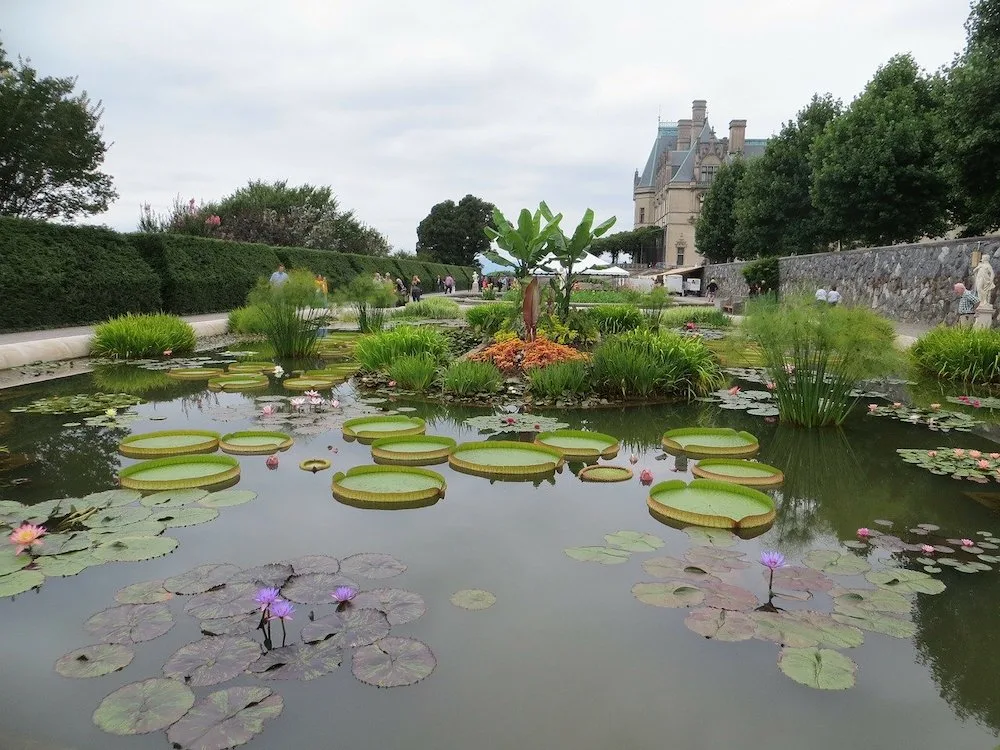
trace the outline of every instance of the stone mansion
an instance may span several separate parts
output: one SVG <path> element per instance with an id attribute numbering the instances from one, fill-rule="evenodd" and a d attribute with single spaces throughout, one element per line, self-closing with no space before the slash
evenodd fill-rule
<path id="1" fill-rule="evenodd" d="M 634 227 L 661 226 L 664 230 L 663 240 L 651 257 L 642 260 L 662 263 L 667 267 L 696 266 L 704 262 L 695 245 L 695 226 L 704 196 L 721 165 L 735 158 L 752 158 L 763 153 L 767 139 L 749 139 L 745 138 L 746 120 L 732 120 L 729 124 L 729 135 L 720 139 L 706 118 L 707 101 L 695 100 L 692 105 L 691 119 L 659 123 L 657 135 L 643 170 L 634 172 Z"/>

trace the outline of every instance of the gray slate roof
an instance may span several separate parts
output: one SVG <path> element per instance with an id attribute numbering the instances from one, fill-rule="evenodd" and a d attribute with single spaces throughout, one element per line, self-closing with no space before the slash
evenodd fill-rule
<path id="1" fill-rule="evenodd" d="M 654 188 L 656 167 L 660 157 L 664 152 L 676 149 L 678 134 L 677 122 L 661 122 L 658 127 L 658 132 L 651 151 L 640 177 L 638 188 L 647 187 Z"/>

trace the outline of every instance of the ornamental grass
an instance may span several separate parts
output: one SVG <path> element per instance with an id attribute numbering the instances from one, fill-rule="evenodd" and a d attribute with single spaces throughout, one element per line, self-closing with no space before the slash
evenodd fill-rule
<path id="1" fill-rule="evenodd" d="M 503 375 L 497 367 L 490 362 L 482 362 L 467 360 L 453 362 L 444 373 L 442 380 L 442 385 L 445 392 L 460 396 L 469 396 L 482 393 L 492 393 L 498 391 L 503 386 L 504 380 Z"/>
<path id="2" fill-rule="evenodd" d="M 428 355 L 437 363 L 442 363 L 449 358 L 449 341 L 439 330 L 425 327 L 417 327 L 402 325 L 390 330 L 363 336 L 359 339 L 355 349 L 354 355 L 364 368 L 373 372 L 386 370 L 395 362 L 404 356 Z"/>
<path id="3" fill-rule="evenodd" d="M 191 353 L 194 349 L 196 340 L 193 328 L 179 317 L 166 314 L 127 314 L 102 323 L 96 327 L 91 346 L 91 353 L 96 356 L 125 359 L 167 356 Z"/>
<path id="4" fill-rule="evenodd" d="M 942 379 L 969 383 L 1000 384 L 1000 329 L 971 329 L 938 327 L 921 336 L 910 350 L 912 360 L 918 369 Z"/>

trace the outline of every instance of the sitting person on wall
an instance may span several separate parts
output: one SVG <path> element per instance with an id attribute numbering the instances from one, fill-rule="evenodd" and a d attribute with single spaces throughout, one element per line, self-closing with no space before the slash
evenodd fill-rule
<path id="1" fill-rule="evenodd" d="M 841 298 L 841 294 L 837 290 L 837 286 L 833 285 L 827 294 L 827 302 L 831 305 L 836 305 L 840 302 Z"/>
<path id="2" fill-rule="evenodd" d="M 825 288 L 819 287 L 815 294 L 815 301 L 818 303 L 828 303 L 828 293 Z"/>
<path id="3" fill-rule="evenodd" d="M 959 297 L 958 306 L 958 323 L 960 327 L 971 327 L 973 323 L 976 308 L 980 302 L 980 298 L 974 291 L 967 289 L 963 283 L 956 283 L 953 288 L 955 293 Z"/>

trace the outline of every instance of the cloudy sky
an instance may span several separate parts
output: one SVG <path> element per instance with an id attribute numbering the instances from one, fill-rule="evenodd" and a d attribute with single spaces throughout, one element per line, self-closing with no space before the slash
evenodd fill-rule
<path id="1" fill-rule="evenodd" d="M 669 0 L 502 0 L 381 0 L 0 0 L 0 35 L 10 55 L 28 56 L 42 74 L 79 76 L 79 86 L 105 103 L 105 133 L 113 143 L 106 162 L 121 197 L 99 221 L 124 230 L 134 229 L 141 202 L 166 211 L 175 195 L 215 200 L 254 177 L 331 185 L 344 206 L 388 235 L 395 247 L 413 250 L 416 225 L 435 203 L 472 192 L 511 213 L 545 200 L 573 224 L 585 208 L 620 217 L 616 230 L 632 228 L 632 172 L 646 161 L 660 114 L 665 121 L 689 117 L 692 99 L 708 99 L 708 117 L 722 136 L 732 118 L 748 119 L 747 137 L 767 137 L 819 91 L 852 100 L 880 64 L 896 53 L 911 52 L 927 70 L 938 69 L 963 47 L 968 0 L 717 0 L 711 3 Z"/>

